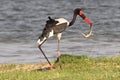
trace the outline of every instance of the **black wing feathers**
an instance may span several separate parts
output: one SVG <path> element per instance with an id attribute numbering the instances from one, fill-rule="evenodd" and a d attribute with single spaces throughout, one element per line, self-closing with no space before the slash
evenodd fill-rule
<path id="1" fill-rule="evenodd" d="M 45 27 L 47 27 L 47 28 L 55 26 L 58 22 L 59 21 L 56 21 L 49 16 L 48 18 L 50 19 L 46 21 L 46 23 Z"/>

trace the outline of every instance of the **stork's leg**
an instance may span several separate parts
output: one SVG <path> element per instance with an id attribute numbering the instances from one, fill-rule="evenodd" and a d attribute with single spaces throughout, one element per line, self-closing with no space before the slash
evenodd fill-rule
<path id="1" fill-rule="evenodd" d="M 52 66 L 52 65 L 43 51 L 41 47 L 41 45 L 46 41 L 46 40 L 41 44 L 39 45 L 38 46 L 38 47 L 42 53 L 49 64 L 50 65 L 50 69 L 51 71 L 53 67 Z"/>
<path id="2" fill-rule="evenodd" d="M 58 41 L 58 45 L 57 58 L 58 63 L 59 61 L 60 67 L 61 68 L 62 68 L 60 62 L 60 55 L 61 57 L 60 48 L 60 41 L 62 33 L 58 33 L 57 35 Z"/>
<path id="3" fill-rule="evenodd" d="M 59 33 L 57 34 L 58 42 L 58 49 L 57 54 L 58 62 L 60 57 L 61 56 L 60 49 L 60 43 L 61 35 L 63 34 Z"/>

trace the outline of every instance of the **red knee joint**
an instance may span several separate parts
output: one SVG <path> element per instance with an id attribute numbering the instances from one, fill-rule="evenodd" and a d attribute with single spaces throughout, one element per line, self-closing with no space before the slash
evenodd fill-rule
<path id="1" fill-rule="evenodd" d="M 41 45 L 38 45 L 38 48 L 41 48 Z"/>
<path id="2" fill-rule="evenodd" d="M 61 55 L 60 51 L 57 52 L 58 57 L 62 56 Z"/>

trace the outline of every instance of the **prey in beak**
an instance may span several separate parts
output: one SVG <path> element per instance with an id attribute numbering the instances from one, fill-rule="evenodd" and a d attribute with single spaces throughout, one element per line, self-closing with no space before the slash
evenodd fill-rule
<path id="1" fill-rule="evenodd" d="M 86 38 L 88 38 L 92 36 L 93 34 L 92 30 L 92 26 L 90 26 L 90 31 L 86 34 L 82 33 L 82 36 Z"/>

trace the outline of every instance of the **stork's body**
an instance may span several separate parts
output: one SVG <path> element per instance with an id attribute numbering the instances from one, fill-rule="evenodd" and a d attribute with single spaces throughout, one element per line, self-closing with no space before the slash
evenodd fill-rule
<path id="1" fill-rule="evenodd" d="M 45 28 L 44 28 L 42 33 L 40 37 L 39 38 L 38 43 L 40 44 L 46 40 L 47 39 L 55 35 L 56 34 L 59 39 L 60 39 L 62 32 L 68 27 L 69 23 L 66 19 L 62 18 L 56 19 L 51 19 L 50 16 L 48 21 L 46 21 L 46 25 Z"/>
<path id="2" fill-rule="evenodd" d="M 57 35 L 58 41 L 58 53 L 57 51 L 58 57 L 58 61 L 60 57 L 60 51 L 59 44 L 61 37 L 63 31 L 68 27 L 73 25 L 76 19 L 77 15 L 78 15 L 84 19 L 86 23 L 87 22 L 90 26 L 91 31 L 92 29 L 91 28 L 92 24 L 90 20 L 84 15 L 81 9 L 78 8 L 74 10 L 74 12 L 72 20 L 70 22 L 63 18 L 53 19 L 51 17 L 47 17 L 50 19 L 46 21 L 46 23 L 45 28 L 44 28 L 42 33 L 38 40 L 39 47 L 38 45 L 39 48 L 42 52 L 45 57 L 50 65 L 51 65 L 51 64 L 48 59 L 44 53 L 41 48 L 41 45 L 49 38 L 55 35 Z"/>
<path id="3" fill-rule="evenodd" d="M 47 39 L 55 35 L 57 36 L 58 42 L 58 47 L 57 56 L 58 56 L 57 60 L 59 61 L 60 55 L 61 55 L 60 51 L 60 47 L 59 46 L 61 45 L 59 45 L 62 34 L 62 32 L 69 26 L 69 22 L 65 19 L 63 18 L 55 19 L 51 19 L 50 16 L 48 21 L 46 21 L 46 25 L 44 29 L 43 30 L 42 35 L 38 38 L 40 38 L 38 41 L 39 44 L 41 44 Z M 50 62 L 49 63 L 51 66 Z"/>

